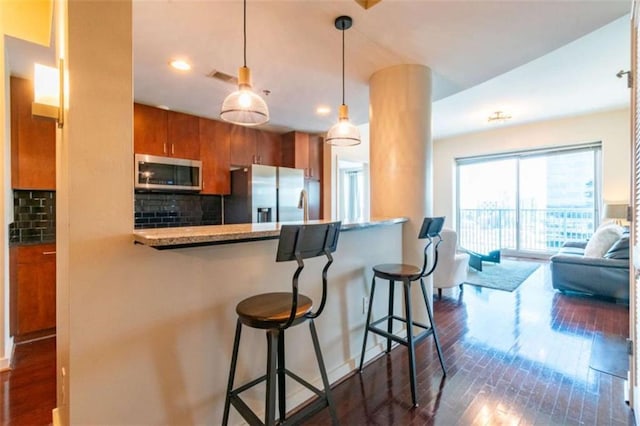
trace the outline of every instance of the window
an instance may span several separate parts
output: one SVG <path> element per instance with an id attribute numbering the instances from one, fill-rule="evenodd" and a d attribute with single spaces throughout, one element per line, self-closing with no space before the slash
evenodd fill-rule
<path id="1" fill-rule="evenodd" d="M 368 171 L 367 164 L 363 163 L 343 160 L 338 160 L 338 219 L 350 222 L 364 220 L 368 219 Z"/>
<path id="2" fill-rule="evenodd" d="M 585 239 L 590 236 L 598 222 L 600 201 L 600 143 L 586 146 L 524 152 L 457 160 L 458 186 L 458 230 L 462 247 L 483 253 L 498 249 L 509 249 L 521 252 L 552 252 L 568 239 Z"/>

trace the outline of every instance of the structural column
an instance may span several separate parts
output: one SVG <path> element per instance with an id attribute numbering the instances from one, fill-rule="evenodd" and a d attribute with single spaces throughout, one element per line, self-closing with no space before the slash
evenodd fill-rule
<path id="1" fill-rule="evenodd" d="M 433 196 L 431 118 L 431 69 L 422 65 L 398 65 L 375 72 L 370 79 L 370 165 L 371 187 L 371 217 L 406 216 L 410 221 L 404 225 L 403 238 L 403 262 L 421 266 L 424 243 L 416 238 L 423 218 L 431 214 Z"/>
<path id="2" fill-rule="evenodd" d="M 397 65 L 375 72 L 370 79 L 370 167 L 371 189 L 371 217 L 393 217 L 404 216 L 409 218 L 409 222 L 403 225 L 403 262 L 416 265 L 422 265 L 424 241 L 416 239 L 424 217 L 432 213 L 433 188 L 431 120 L 431 69 L 422 65 Z M 414 306 L 421 306 L 416 291 L 418 286 L 412 286 L 414 291 L 412 297 L 415 301 Z M 427 288 L 432 289 L 430 281 Z"/>

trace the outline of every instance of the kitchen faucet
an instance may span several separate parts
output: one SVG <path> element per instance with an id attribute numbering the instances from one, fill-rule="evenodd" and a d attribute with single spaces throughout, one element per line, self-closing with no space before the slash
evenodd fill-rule
<path id="1" fill-rule="evenodd" d="M 307 191 L 303 188 L 300 193 L 300 195 L 298 205 L 298 209 L 303 209 L 303 219 L 305 222 L 309 220 L 308 213 L 308 200 Z"/>

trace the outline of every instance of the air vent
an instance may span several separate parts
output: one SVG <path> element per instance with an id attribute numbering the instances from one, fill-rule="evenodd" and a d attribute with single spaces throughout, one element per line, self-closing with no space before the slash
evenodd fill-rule
<path id="1" fill-rule="evenodd" d="M 217 70 L 212 70 L 211 72 L 207 74 L 207 77 L 217 79 L 230 84 L 237 85 L 238 83 L 237 77 L 221 72 Z"/>

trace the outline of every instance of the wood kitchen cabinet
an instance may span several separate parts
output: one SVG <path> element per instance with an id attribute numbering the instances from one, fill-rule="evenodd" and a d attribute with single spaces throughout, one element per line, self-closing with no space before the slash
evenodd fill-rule
<path id="1" fill-rule="evenodd" d="M 32 81 L 16 77 L 10 77 L 11 127 L 11 156 L 12 188 L 17 189 L 23 189 L 56 190 L 56 171 L 55 167 L 56 159 L 56 125 L 54 121 L 32 116 L 31 112 L 32 104 L 34 98 Z"/>
<path id="2" fill-rule="evenodd" d="M 230 124 L 225 122 L 201 118 L 199 120 L 199 132 L 200 158 L 202 162 L 203 186 L 200 194 L 230 194 Z"/>
<path id="3" fill-rule="evenodd" d="M 200 155 L 199 140 L 199 118 L 192 115 L 166 110 L 136 103 L 134 107 L 134 149 L 136 153 L 198 160 Z"/>
<path id="4" fill-rule="evenodd" d="M 321 180 L 322 173 L 323 141 L 322 137 L 301 132 L 295 131 L 282 135 L 282 166 L 297 168 L 304 170 L 305 179 Z"/>
<path id="5" fill-rule="evenodd" d="M 247 166 L 253 164 L 259 164 L 276 166 L 280 165 L 280 150 L 281 138 L 279 134 L 243 126 L 234 125 L 230 125 L 230 163 L 235 166 Z"/>
<path id="6" fill-rule="evenodd" d="M 15 337 L 16 341 L 25 340 L 32 336 L 55 330 L 56 324 L 56 244 L 36 244 L 34 245 L 14 246 L 10 248 L 10 334 Z"/>
<path id="7" fill-rule="evenodd" d="M 309 135 L 309 147 L 308 152 L 309 156 L 308 165 L 308 169 L 307 178 L 314 180 L 321 181 L 322 177 L 323 167 L 323 157 L 324 137 L 317 135 Z"/>
<path id="8" fill-rule="evenodd" d="M 263 131 L 259 131 L 256 141 L 256 152 L 259 164 L 277 166 L 281 166 L 281 135 L 273 132 Z"/>

